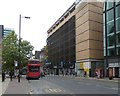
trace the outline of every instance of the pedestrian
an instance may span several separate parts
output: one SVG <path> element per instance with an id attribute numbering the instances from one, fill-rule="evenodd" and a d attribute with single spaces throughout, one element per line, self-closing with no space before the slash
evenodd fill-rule
<path id="1" fill-rule="evenodd" d="M 97 78 L 98 76 L 98 72 L 96 70 L 95 75 Z"/>
<path id="2" fill-rule="evenodd" d="M 40 73 L 40 77 L 42 78 L 43 77 L 42 70 Z"/>
<path id="3" fill-rule="evenodd" d="M 9 75 L 10 77 L 11 82 L 12 81 L 13 73 L 14 72 L 10 71 Z"/>
<path id="4" fill-rule="evenodd" d="M 84 73 L 84 77 L 88 76 L 87 75 L 86 70 Z"/>
<path id="5" fill-rule="evenodd" d="M 100 78 L 100 73 L 99 71 L 97 76 L 99 76 L 96 78 Z"/>
<path id="6" fill-rule="evenodd" d="M 2 82 L 6 81 L 5 80 L 5 72 L 3 70 L 2 75 Z"/>

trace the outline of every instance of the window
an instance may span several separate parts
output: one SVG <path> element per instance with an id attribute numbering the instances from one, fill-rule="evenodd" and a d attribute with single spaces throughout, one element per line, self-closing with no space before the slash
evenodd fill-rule
<path id="1" fill-rule="evenodd" d="M 116 32 L 117 34 L 119 30 L 120 32 L 120 18 L 116 20 Z"/>
<path id="2" fill-rule="evenodd" d="M 107 34 L 113 33 L 114 31 L 114 22 L 111 22 L 107 24 Z"/>
<path id="3" fill-rule="evenodd" d="M 116 41 L 117 45 L 119 45 L 120 47 L 120 33 L 116 34 L 117 36 L 116 37 Z"/>
<path id="4" fill-rule="evenodd" d="M 38 72 L 39 70 L 39 66 L 29 66 L 29 71 L 32 72 Z"/>
<path id="5" fill-rule="evenodd" d="M 115 48 L 113 47 L 114 48 L 109 48 L 108 51 L 108 56 L 114 56 L 115 54 Z"/>
<path id="6" fill-rule="evenodd" d="M 117 48 L 117 55 L 120 55 L 120 46 L 118 47 Z"/>
<path id="7" fill-rule="evenodd" d="M 113 7 L 114 1 L 115 0 L 108 0 L 107 3 L 107 9 L 109 9 Z"/>
<path id="8" fill-rule="evenodd" d="M 114 20 L 114 16 L 113 12 L 114 14 L 113 9 L 107 12 L 107 22 L 113 20 Z"/>
<path id="9" fill-rule="evenodd" d="M 39 63 L 41 62 L 37 61 L 32 60 L 34 61 L 31 60 L 27 63 L 32 64 L 41 64 Z"/>
<path id="10" fill-rule="evenodd" d="M 120 4 L 120 0 L 116 0 L 116 5 Z"/>
<path id="11" fill-rule="evenodd" d="M 114 46 L 115 44 L 114 34 L 110 35 L 109 35 L 107 39 L 109 40 L 107 40 L 108 44 L 108 48 L 110 46 Z"/>
<path id="12" fill-rule="evenodd" d="M 118 18 L 119 17 L 120 19 L 120 6 L 117 6 L 116 9 L 116 18 Z"/>

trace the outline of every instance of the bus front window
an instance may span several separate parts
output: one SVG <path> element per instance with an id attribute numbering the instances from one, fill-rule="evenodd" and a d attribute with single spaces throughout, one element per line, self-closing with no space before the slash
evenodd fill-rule
<path id="1" fill-rule="evenodd" d="M 29 72 L 38 72 L 39 70 L 39 66 L 29 66 Z"/>

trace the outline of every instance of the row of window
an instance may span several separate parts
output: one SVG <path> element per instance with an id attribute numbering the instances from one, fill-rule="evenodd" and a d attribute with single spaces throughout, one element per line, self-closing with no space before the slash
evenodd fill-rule
<path id="1" fill-rule="evenodd" d="M 120 0 L 106 0 L 107 4 L 106 2 L 106 9 L 108 10 L 114 7 L 114 3 L 116 5 L 120 4 Z M 105 3 L 104 5 L 104 11 L 105 9 Z"/>
<path id="2" fill-rule="evenodd" d="M 51 61 L 53 65 L 59 64 L 61 60 L 65 62 L 65 63 L 70 62 L 76 61 L 75 60 L 75 16 L 72 17 L 63 25 L 55 32 L 49 37 L 47 41 L 48 49 L 49 50 L 48 53 L 48 57 L 49 61 Z"/>
<path id="3" fill-rule="evenodd" d="M 104 11 L 104 15 L 103 15 L 104 17 L 104 56 L 106 56 L 106 46 L 107 48 L 107 52 L 108 52 L 107 56 L 111 56 L 120 55 L 120 11 L 119 13 L 120 9 L 120 5 L 117 5 L 118 4 L 120 4 L 120 2 L 114 2 L 116 3 L 112 2 L 107 2 L 106 10 Z M 106 19 L 105 21 L 105 17 L 106 15 Z M 106 25 L 105 23 L 106 21 L 107 23 Z M 106 45 L 106 41 L 107 39 L 107 43 Z M 116 4 L 117 6 L 113 5 Z"/>

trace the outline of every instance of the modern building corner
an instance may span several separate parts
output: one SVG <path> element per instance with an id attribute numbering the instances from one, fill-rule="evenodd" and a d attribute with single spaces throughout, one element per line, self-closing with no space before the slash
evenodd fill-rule
<path id="1" fill-rule="evenodd" d="M 75 13 L 76 19 L 76 38 L 76 69 L 77 75 L 82 76 L 84 76 L 84 72 L 86 72 L 88 77 L 94 77 L 96 71 L 100 73 L 101 76 L 103 76 L 104 69 L 104 65 L 103 58 L 104 60 L 103 53 L 103 28 L 102 30 L 103 22 L 102 16 L 103 12 L 103 4 L 102 2 L 98 2 L 94 0 L 94 2 L 81 2 L 76 5 L 76 15 Z"/>
<path id="2" fill-rule="evenodd" d="M 95 77 L 97 72 L 100 76 L 101 78 L 105 76 L 109 76 L 110 74 L 109 69 L 112 70 L 112 77 L 120 77 L 120 47 L 120 34 L 119 36 L 120 30 L 120 15 L 118 11 L 119 9 L 120 11 L 120 4 L 119 0 L 115 2 L 107 2 L 109 1 L 104 2 L 100 2 L 97 0 L 90 0 L 92 1 L 84 0 L 76 0 L 65 12 L 51 27 L 47 32 L 48 34 L 47 40 L 48 54 L 48 62 L 50 62 L 50 69 L 51 73 L 53 73 L 57 75 L 62 74 L 70 74 L 74 72 L 75 72 L 77 76 L 84 76 L 84 73 L 86 73 L 87 77 Z"/>

